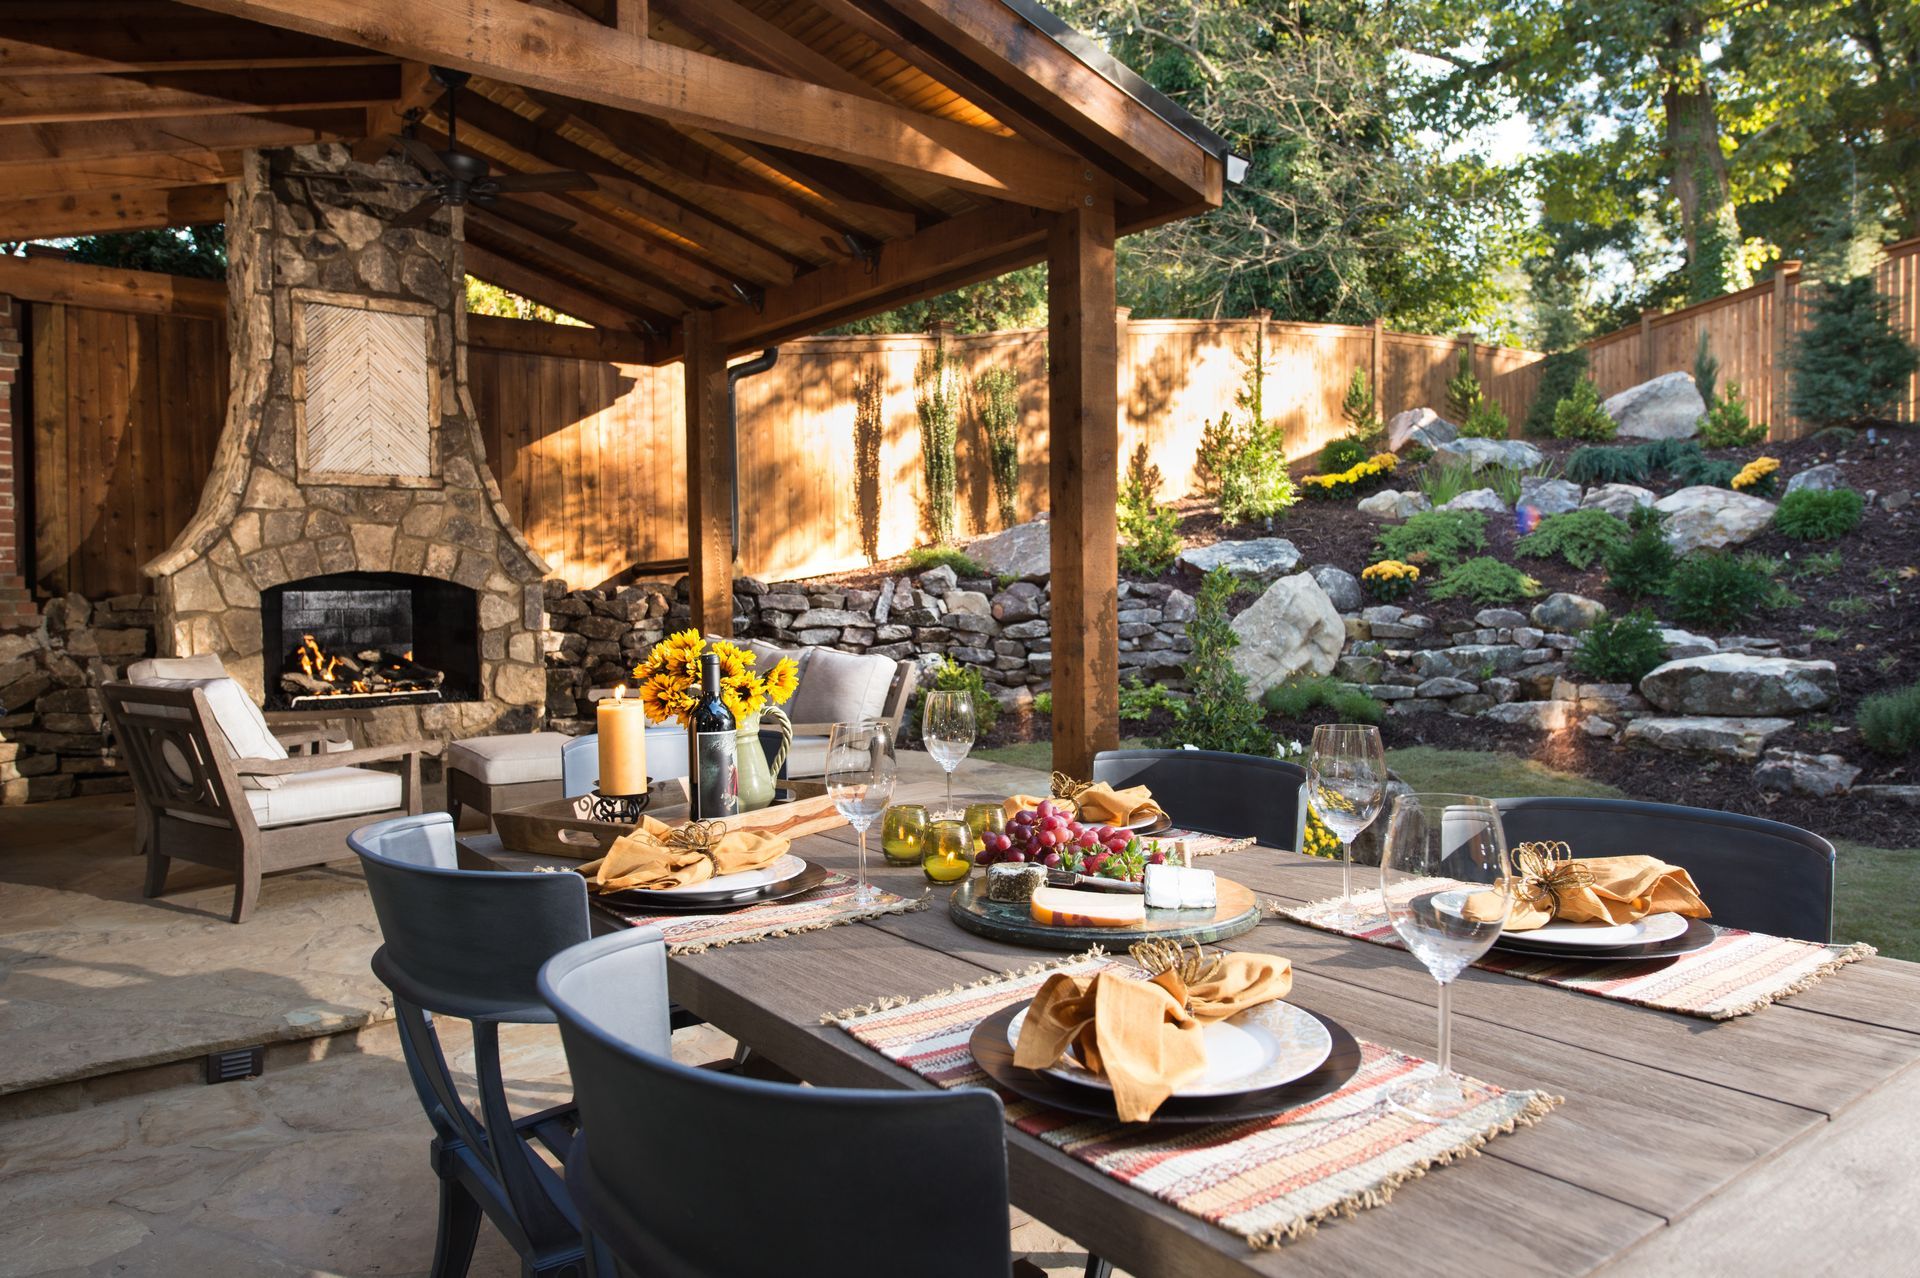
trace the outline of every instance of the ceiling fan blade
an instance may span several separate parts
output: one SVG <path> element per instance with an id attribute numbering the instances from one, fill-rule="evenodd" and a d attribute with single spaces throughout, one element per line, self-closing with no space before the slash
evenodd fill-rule
<path id="1" fill-rule="evenodd" d="M 402 137 L 396 139 L 400 147 L 429 175 L 439 174 L 444 175 L 449 174 L 449 169 L 438 152 L 424 142 L 416 138 Z"/>
<path id="2" fill-rule="evenodd" d="M 382 185 L 406 189 L 431 189 L 432 184 L 416 180 L 382 178 L 360 175 L 320 172 L 294 171 L 289 170 L 283 176 L 297 178 L 342 183 L 358 183 Z"/>
<path id="3" fill-rule="evenodd" d="M 559 235 L 570 231 L 574 224 L 570 219 L 515 201 L 478 197 L 475 203 L 525 227 L 551 235 Z"/>
<path id="4" fill-rule="evenodd" d="M 428 197 L 394 219 L 389 225 L 395 227 L 408 227 L 424 224 L 440 211 L 442 204 L 436 197 Z"/>
<path id="5" fill-rule="evenodd" d="M 595 189 L 597 185 L 593 178 L 584 173 L 573 171 L 557 171 L 553 172 L 507 174 L 491 179 L 497 190 L 504 192 L 519 191 L 563 191 Z"/>

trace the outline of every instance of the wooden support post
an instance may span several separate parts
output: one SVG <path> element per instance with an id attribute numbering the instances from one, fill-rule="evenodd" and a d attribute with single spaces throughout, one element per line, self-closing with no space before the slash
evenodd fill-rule
<path id="1" fill-rule="evenodd" d="M 1795 438 L 1790 419 L 1787 360 L 1791 343 L 1792 321 L 1789 296 L 1790 288 L 1796 287 L 1800 264 L 1799 260 L 1784 260 L 1776 265 L 1772 283 L 1772 312 L 1769 359 L 1770 365 L 1769 403 L 1765 414 L 1769 441 Z"/>
<path id="2" fill-rule="evenodd" d="M 1641 382 L 1650 381 L 1654 376 L 1654 351 L 1652 329 L 1653 312 L 1643 312 L 1640 321 L 1641 353 Z"/>
<path id="3" fill-rule="evenodd" d="M 712 313 L 693 310 L 683 318 L 685 391 L 689 597 L 693 626 L 708 636 L 730 637 L 732 632 L 732 495 L 735 478 L 727 406 L 726 358 L 714 335 Z"/>
<path id="4" fill-rule="evenodd" d="M 1371 326 L 1371 335 L 1368 377 L 1370 388 L 1374 397 L 1376 415 L 1382 423 L 1389 417 L 1384 397 L 1382 380 L 1384 323 L 1383 319 L 1376 317 Z"/>
<path id="5" fill-rule="evenodd" d="M 1113 207 L 1110 198 L 1099 197 L 1057 216 L 1049 233 L 1049 469 L 1053 631 L 1053 767 L 1079 779 L 1089 778 L 1094 754 L 1118 744 L 1117 522 L 1118 448 L 1117 353 Z"/>

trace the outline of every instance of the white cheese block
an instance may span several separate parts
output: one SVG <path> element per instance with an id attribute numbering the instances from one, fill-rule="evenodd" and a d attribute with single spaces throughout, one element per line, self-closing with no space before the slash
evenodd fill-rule
<path id="1" fill-rule="evenodd" d="M 1183 868 L 1180 872 L 1180 908 L 1210 908 L 1217 906 L 1217 891 L 1215 871 L 1203 869 Z"/>
<path id="2" fill-rule="evenodd" d="M 1148 908 L 1179 908 L 1181 903 L 1181 866 L 1169 864 L 1150 864 L 1145 867 L 1145 898 Z"/>
<path id="3" fill-rule="evenodd" d="M 1168 863 L 1146 866 L 1145 890 L 1146 904 L 1151 908 L 1185 909 L 1217 906 L 1217 888 L 1215 872 L 1209 870 L 1188 868 Z"/>

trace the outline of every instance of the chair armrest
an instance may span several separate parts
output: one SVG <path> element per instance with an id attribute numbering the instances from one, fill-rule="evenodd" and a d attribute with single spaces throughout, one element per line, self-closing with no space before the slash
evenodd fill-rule
<path id="1" fill-rule="evenodd" d="M 389 745 L 353 749 L 348 751 L 297 756 L 282 760 L 243 758 L 235 761 L 235 770 L 244 775 L 289 775 L 329 768 L 403 759 L 417 755 L 439 755 L 443 744 L 437 741 L 417 740 Z"/>

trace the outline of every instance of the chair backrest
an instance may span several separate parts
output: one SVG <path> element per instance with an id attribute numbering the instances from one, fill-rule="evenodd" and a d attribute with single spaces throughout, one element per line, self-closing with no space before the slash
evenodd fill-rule
<path id="1" fill-rule="evenodd" d="M 1251 837 L 1268 846 L 1298 852 L 1302 847 L 1306 814 L 1304 769 L 1298 765 L 1273 758 L 1203 750 L 1138 750 L 1101 751 L 1094 758 L 1092 779 L 1120 788 L 1146 784 L 1177 826 L 1232 837 Z"/>
<path id="2" fill-rule="evenodd" d="M 689 764 L 685 732 L 671 724 L 650 726 L 646 730 L 647 772 L 649 783 L 687 776 Z M 561 747 L 563 797 L 576 798 L 592 793 L 599 783 L 598 741 L 597 732 L 570 739 Z"/>
<path id="3" fill-rule="evenodd" d="M 253 815 L 242 795 L 242 785 L 202 687 L 142 687 L 116 682 L 103 685 L 101 690 L 109 722 L 132 777 L 137 796 L 148 812 L 192 821 L 206 826 L 252 831 Z"/>
<path id="4" fill-rule="evenodd" d="M 1509 846 L 1528 841 L 1565 841 L 1577 856 L 1650 854 L 1689 871 L 1719 925 L 1824 943 L 1832 941 L 1835 850 L 1826 839 L 1782 822 L 1710 810 L 1629 800 L 1535 797 L 1498 799 Z"/>
<path id="5" fill-rule="evenodd" d="M 552 1020 L 536 989 L 539 967 L 555 954 L 589 937 L 586 882 L 574 873 L 468 871 L 455 868 L 454 826 L 448 813 L 432 813 L 371 823 L 348 836 L 349 847 L 360 857 L 383 937 L 382 949 L 374 956 L 374 971 L 401 998 L 428 1011 L 472 1019 L 516 1022 Z"/>
<path id="6" fill-rule="evenodd" d="M 556 1012 L 580 1111 L 583 1146 L 568 1162 L 568 1181 L 586 1227 L 633 1272 L 651 1275 L 785 1275 L 861 1271 L 863 1255 L 906 1274 L 960 1277 L 1010 1272 L 1004 1118 L 999 1098 L 990 1091 L 915 1092 L 804 1088 L 725 1075 L 678 1065 L 666 1053 L 665 951 L 657 932 L 640 929 L 595 940 L 554 958 L 541 973 L 540 990 Z M 846 1203 L 860 1204 L 849 1233 Z"/>

